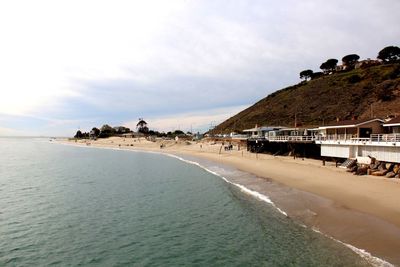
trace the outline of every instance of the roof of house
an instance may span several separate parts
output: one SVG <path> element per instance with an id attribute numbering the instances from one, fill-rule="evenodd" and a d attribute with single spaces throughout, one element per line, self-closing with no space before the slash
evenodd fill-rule
<path id="1" fill-rule="evenodd" d="M 387 127 L 390 126 L 400 126 L 400 117 L 398 117 L 391 119 L 391 120 L 384 123 L 383 126 Z"/>
<path id="2" fill-rule="evenodd" d="M 320 126 L 319 129 L 324 129 L 343 128 L 349 128 L 358 127 L 365 124 L 376 121 L 378 121 L 382 123 L 385 122 L 381 119 L 375 118 L 373 119 L 355 120 L 349 120 L 337 121 L 324 126 Z"/>

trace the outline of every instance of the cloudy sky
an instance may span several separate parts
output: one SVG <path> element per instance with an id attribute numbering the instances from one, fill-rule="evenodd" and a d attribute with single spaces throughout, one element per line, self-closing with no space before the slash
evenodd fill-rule
<path id="1" fill-rule="evenodd" d="M 341 59 L 345 54 L 356 53 L 362 58 L 375 58 L 380 49 L 389 45 L 399 45 L 400 29 L 400 0 L 348 0 L 331 1 L 305 0 L 259 1 L 189 0 L 131 1 L 71 0 L 25 1 L 0 1 L 0 135 L 43 135 L 72 136 L 78 129 L 86 130 L 105 124 L 135 127 L 138 117 L 144 117 L 152 129 L 168 131 L 175 129 L 190 130 L 203 130 L 224 120 L 277 89 L 299 82 L 299 71 L 310 68 L 317 72 L 321 63 L 329 58 Z"/>

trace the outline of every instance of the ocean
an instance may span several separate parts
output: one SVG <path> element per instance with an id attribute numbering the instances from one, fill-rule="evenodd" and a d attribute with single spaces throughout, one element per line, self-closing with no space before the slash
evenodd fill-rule
<path id="1" fill-rule="evenodd" d="M 175 157 L 151 153 L 72 146 L 57 144 L 46 139 L 0 138 L 0 266 L 371 266 L 368 262 L 346 246 L 297 223 L 274 206 L 267 196 L 258 195 L 230 182 L 228 178 L 212 172 L 213 166 L 203 166 Z M 215 171 L 222 166 L 214 166 Z"/>

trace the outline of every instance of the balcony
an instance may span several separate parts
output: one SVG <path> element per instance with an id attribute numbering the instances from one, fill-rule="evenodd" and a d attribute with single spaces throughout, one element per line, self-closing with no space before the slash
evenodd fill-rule
<path id="1" fill-rule="evenodd" d="M 373 134 L 368 138 L 363 138 L 343 135 L 339 135 L 317 136 L 314 141 L 318 144 L 353 145 L 359 145 L 382 146 L 400 146 L 400 134 Z"/>

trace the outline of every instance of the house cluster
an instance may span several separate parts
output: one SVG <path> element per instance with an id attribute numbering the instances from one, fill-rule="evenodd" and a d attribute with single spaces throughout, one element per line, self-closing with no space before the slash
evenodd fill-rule
<path id="1" fill-rule="evenodd" d="M 354 64 L 354 68 L 357 69 L 367 68 L 369 67 L 381 65 L 383 64 L 382 60 L 377 59 L 373 59 L 367 58 L 368 59 L 358 61 Z M 336 66 L 336 71 L 344 71 L 350 68 L 351 67 L 344 65 L 346 64 L 344 64 Z"/>
<path id="2" fill-rule="evenodd" d="M 289 143 L 293 145 L 302 144 L 306 149 L 308 143 L 310 146 L 318 146 L 320 149 L 320 157 L 327 157 L 349 159 L 354 159 L 373 158 L 380 161 L 400 163 L 400 117 L 386 120 L 377 118 L 361 120 L 354 119 L 350 120 L 337 121 L 331 124 L 313 128 L 294 128 L 266 126 L 267 127 L 257 127 L 243 131 L 247 134 L 247 141 L 249 145 L 257 148 L 271 146 L 275 143 Z"/>

